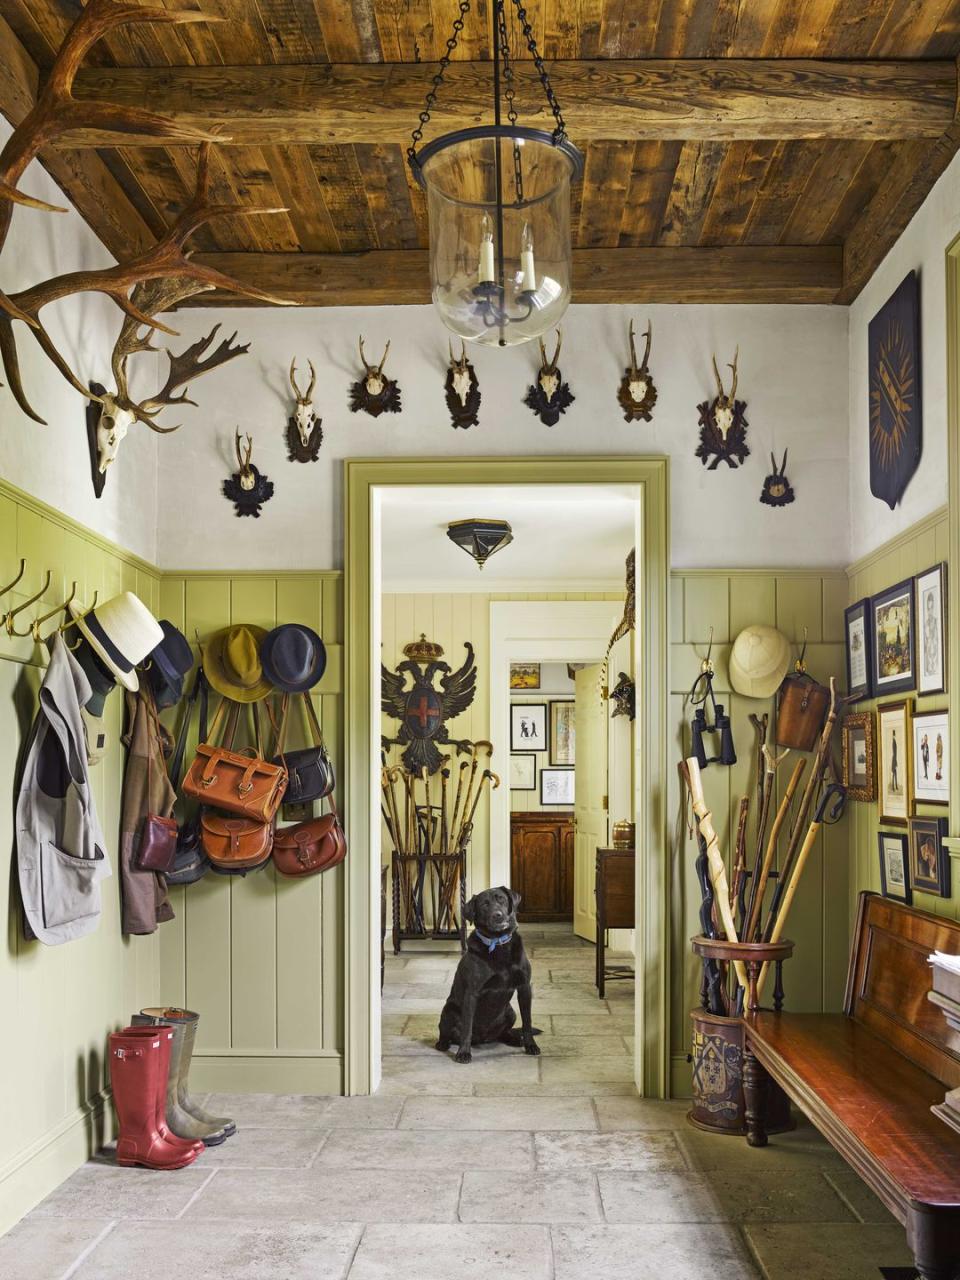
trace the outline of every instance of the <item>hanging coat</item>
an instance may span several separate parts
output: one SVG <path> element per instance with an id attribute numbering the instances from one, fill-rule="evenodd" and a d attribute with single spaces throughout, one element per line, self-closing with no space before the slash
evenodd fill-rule
<path id="1" fill-rule="evenodd" d="M 55 636 L 39 699 L 39 706 L 28 743 L 17 799 L 16 830 L 18 868 L 26 936 L 54 945 L 87 935 L 96 928 L 101 912 L 100 880 L 111 874 L 105 843 L 91 792 L 81 708 L 92 695 L 88 679 L 59 634 Z"/>
<path id="2" fill-rule="evenodd" d="M 172 817 L 176 794 L 168 777 L 161 744 L 156 733 L 156 714 L 150 704 L 152 694 L 144 683 L 137 693 L 126 692 L 127 731 L 123 739 L 128 752 L 123 784 L 120 835 L 121 926 L 123 934 L 148 934 L 155 931 L 159 922 L 173 920 L 174 913 L 168 899 L 165 878 L 157 872 L 137 869 L 135 859 L 146 814 Z"/>

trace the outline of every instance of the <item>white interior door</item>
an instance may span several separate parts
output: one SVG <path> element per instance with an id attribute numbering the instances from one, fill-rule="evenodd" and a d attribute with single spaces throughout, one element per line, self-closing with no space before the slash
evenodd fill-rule
<path id="1" fill-rule="evenodd" d="M 574 932 L 589 941 L 596 940 L 595 872 L 597 848 L 608 844 L 607 716 L 600 685 L 601 664 L 592 664 L 577 671 L 575 682 L 576 724 L 575 807 Z"/>
<path id="2" fill-rule="evenodd" d="M 634 722 L 625 715 L 613 715 L 617 705 L 609 698 L 606 704 L 608 730 L 608 814 L 611 825 L 619 821 L 634 821 L 635 799 L 635 759 Z M 634 631 L 630 630 L 615 643 L 608 657 L 608 686 L 611 690 L 617 683 L 621 672 L 631 675 L 634 671 Z M 634 930 L 610 930 L 609 945 L 613 951 L 633 952 L 635 948 Z"/>

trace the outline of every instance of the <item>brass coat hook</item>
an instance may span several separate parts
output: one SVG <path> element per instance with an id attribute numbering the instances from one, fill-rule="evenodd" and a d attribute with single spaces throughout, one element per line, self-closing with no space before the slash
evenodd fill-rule
<path id="1" fill-rule="evenodd" d="M 5 618 L 5 627 L 9 636 L 25 637 L 31 634 L 32 626 L 23 632 L 17 631 L 13 624 L 13 619 L 30 606 L 43 598 L 50 584 L 52 572 L 47 570 L 44 584 L 37 593 L 15 609 L 9 611 Z"/>
<path id="2" fill-rule="evenodd" d="M 17 585 L 24 576 L 26 563 L 25 559 L 21 557 L 19 571 L 16 577 L 7 585 L 0 589 L 0 596 L 8 593 Z"/>
<path id="3" fill-rule="evenodd" d="M 63 602 L 47 613 L 34 619 L 31 629 L 34 641 L 39 644 L 42 639 L 39 628 L 43 624 L 62 610 L 66 610 L 75 597 L 77 592 L 77 583 L 74 579 L 70 594 Z"/>
<path id="4" fill-rule="evenodd" d="M 98 590 L 95 590 L 91 604 L 88 607 L 75 617 L 69 618 L 57 628 L 62 636 L 82 618 L 94 610 L 98 600 Z M 75 644 L 71 645 L 69 641 L 65 641 L 68 648 L 72 651 L 76 650 L 82 642 L 82 637 L 79 637 Z"/>

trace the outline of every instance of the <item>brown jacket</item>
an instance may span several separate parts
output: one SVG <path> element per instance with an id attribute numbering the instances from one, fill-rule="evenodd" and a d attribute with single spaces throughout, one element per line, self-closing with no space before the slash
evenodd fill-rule
<path id="1" fill-rule="evenodd" d="M 142 685 L 137 694 L 126 692 L 127 730 L 123 740 L 128 752 L 123 785 L 120 844 L 122 930 L 123 934 L 148 934 L 155 931 L 159 923 L 174 919 L 163 876 L 154 872 L 137 870 L 134 865 L 134 854 L 138 846 L 143 819 L 149 813 L 164 817 L 172 816 L 176 794 L 168 778 L 161 745 L 156 732 L 156 715 L 150 690 Z"/>

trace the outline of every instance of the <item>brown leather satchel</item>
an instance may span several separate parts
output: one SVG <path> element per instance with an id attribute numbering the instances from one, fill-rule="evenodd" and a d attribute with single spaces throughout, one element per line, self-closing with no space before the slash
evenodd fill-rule
<path id="1" fill-rule="evenodd" d="M 305 876 L 328 870 L 344 861 L 347 850 L 345 835 L 331 794 L 329 798 L 331 812 L 296 825 L 280 829 L 274 836 L 273 855 L 277 871 L 286 876 Z"/>
<path id="2" fill-rule="evenodd" d="M 776 736 L 777 745 L 807 752 L 813 750 L 824 724 L 830 701 L 830 690 L 801 671 L 787 677 L 781 686 L 777 719 Z"/>
<path id="3" fill-rule="evenodd" d="M 245 748 L 239 751 L 232 750 L 233 732 L 229 735 L 231 747 L 214 745 L 210 742 L 200 743 L 182 786 L 184 793 L 195 798 L 205 805 L 242 817 L 268 823 L 273 820 L 282 800 L 287 783 L 287 774 L 283 765 L 264 760 L 260 746 L 259 720 L 254 707 L 254 716 L 257 735 L 257 748 Z M 219 721 L 222 708 L 222 703 L 215 720 L 214 729 Z M 235 733 L 237 716 L 233 715 L 233 729 Z M 212 728 L 211 738 L 216 736 Z"/>
<path id="4" fill-rule="evenodd" d="M 201 841 L 204 852 L 214 868 L 230 871 L 257 870 L 269 860 L 274 836 L 273 824 L 249 818 L 230 816 L 206 811 L 201 814 Z"/>

